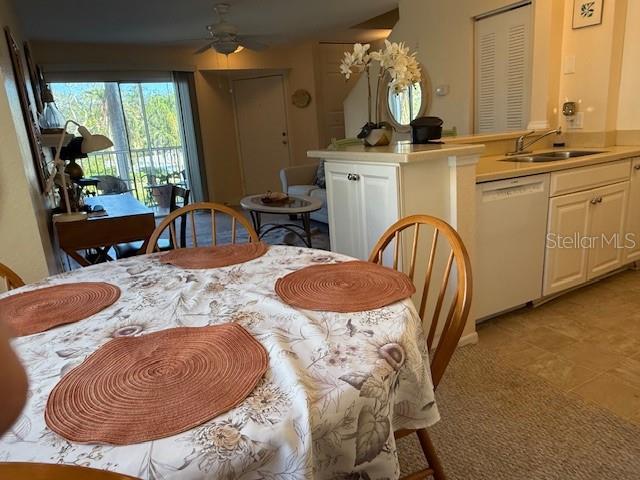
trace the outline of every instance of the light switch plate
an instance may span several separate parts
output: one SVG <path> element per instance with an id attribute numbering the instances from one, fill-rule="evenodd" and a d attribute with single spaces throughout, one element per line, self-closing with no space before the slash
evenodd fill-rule
<path id="1" fill-rule="evenodd" d="M 564 57 L 563 73 L 566 74 L 571 74 L 575 73 L 575 67 L 576 59 L 575 55 L 568 55 Z"/>

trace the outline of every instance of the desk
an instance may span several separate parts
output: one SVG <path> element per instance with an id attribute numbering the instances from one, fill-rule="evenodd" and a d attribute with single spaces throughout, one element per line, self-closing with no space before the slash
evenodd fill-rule
<path id="1" fill-rule="evenodd" d="M 59 246 L 68 255 L 82 266 L 87 266 L 109 260 L 108 251 L 112 246 L 121 243 L 144 240 L 143 250 L 146 248 L 146 242 L 155 228 L 155 220 L 153 210 L 145 206 L 130 194 L 126 194 L 97 196 L 85 199 L 86 205 L 103 205 L 108 215 L 100 217 L 91 217 L 87 220 L 55 223 Z M 78 250 L 96 249 L 98 253 L 97 257 L 90 259 L 81 255 Z"/>

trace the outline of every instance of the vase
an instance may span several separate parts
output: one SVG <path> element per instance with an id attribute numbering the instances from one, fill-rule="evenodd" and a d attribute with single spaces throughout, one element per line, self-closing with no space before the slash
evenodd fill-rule
<path id="1" fill-rule="evenodd" d="M 82 167 L 76 163 L 75 159 L 71 159 L 69 163 L 66 166 L 64 170 L 66 174 L 68 174 L 70 178 L 74 181 L 78 181 L 84 177 L 84 173 Z"/>
<path id="2" fill-rule="evenodd" d="M 382 128 L 378 128 L 372 129 L 369 133 L 364 139 L 366 144 L 373 147 L 378 146 L 383 146 L 388 145 L 391 141 L 392 134 L 392 130 L 388 128 L 384 127 Z"/>

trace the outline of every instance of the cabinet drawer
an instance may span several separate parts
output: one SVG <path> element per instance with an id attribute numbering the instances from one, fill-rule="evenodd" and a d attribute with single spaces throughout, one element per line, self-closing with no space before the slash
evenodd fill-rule
<path id="1" fill-rule="evenodd" d="M 551 197 L 589 189 L 627 180 L 630 178 L 631 164 L 630 159 L 598 165 L 578 168 L 557 172 L 551 174 L 551 180 L 550 193 Z"/>

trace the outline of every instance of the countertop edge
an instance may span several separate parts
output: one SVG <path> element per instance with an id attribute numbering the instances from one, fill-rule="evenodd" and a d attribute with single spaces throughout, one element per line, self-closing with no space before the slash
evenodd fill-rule
<path id="1" fill-rule="evenodd" d="M 350 161 L 380 162 L 393 163 L 410 163 L 451 157 L 452 156 L 464 156 L 479 155 L 484 152 L 485 146 L 481 144 L 460 145 L 446 144 L 446 147 L 437 149 L 420 151 L 395 152 L 385 151 L 385 147 L 362 147 L 362 151 L 352 150 L 311 150 L 307 151 L 307 157 L 329 160 Z"/>
<path id="2" fill-rule="evenodd" d="M 616 147 L 592 148 L 585 148 L 575 147 L 574 150 L 589 150 L 618 149 L 618 151 L 611 151 L 599 154 L 554 162 L 542 162 L 538 164 L 527 164 L 523 169 L 515 169 L 482 173 L 476 173 L 476 183 L 483 183 L 487 182 L 547 173 L 618 161 L 618 160 L 629 159 L 640 155 L 640 146 L 636 147 L 632 147 L 614 146 Z M 480 164 L 495 161 L 505 156 L 493 156 L 489 157 L 481 157 Z M 552 149 L 546 149 L 539 152 L 550 151 Z"/>

